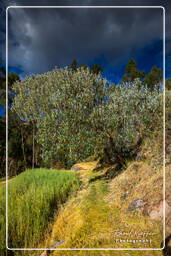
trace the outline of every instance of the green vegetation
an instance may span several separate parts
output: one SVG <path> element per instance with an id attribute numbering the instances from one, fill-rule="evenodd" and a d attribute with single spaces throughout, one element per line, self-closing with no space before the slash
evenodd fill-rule
<path id="1" fill-rule="evenodd" d="M 8 142 L 8 149 L 9 165 L 8 172 L 9 176 L 18 175 L 19 173 L 32 166 L 32 158 L 33 153 L 32 144 L 33 138 L 32 132 L 33 128 L 31 123 L 25 123 L 17 117 L 15 113 L 12 113 L 10 108 L 14 98 L 14 94 L 12 91 L 12 87 L 13 83 L 20 80 L 19 76 L 14 73 L 8 73 L 8 100 L 9 106 L 8 113 L 9 111 L 8 126 L 8 133 L 9 137 Z M 5 116 L 6 90 L 6 70 L 0 59 L 0 107 L 2 112 L 2 116 L 0 116 L 0 177 L 5 177 L 5 170 L 6 148 L 6 140 L 5 142 L 6 134 L 6 121 Z M 40 146 L 35 143 L 34 157 L 35 161 L 35 167 L 40 167 L 41 163 L 40 154 Z"/>
<path id="2" fill-rule="evenodd" d="M 111 152 L 106 156 L 106 149 L 110 144 L 109 139 L 105 140 L 101 143 L 102 134 L 99 141 L 96 135 L 95 126 L 103 127 L 103 121 L 105 117 L 98 118 L 98 122 L 92 119 L 92 113 L 102 102 L 106 101 L 110 98 L 111 92 L 115 93 L 116 86 L 110 84 L 110 90 L 106 87 L 107 83 L 101 75 L 103 71 L 103 67 L 98 64 L 94 64 L 90 67 L 84 64 L 78 65 L 77 61 L 73 60 L 67 71 L 58 70 L 46 73 L 39 76 L 35 75 L 22 81 L 17 74 L 9 74 L 8 80 L 9 94 L 9 103 L 14 105 L 13 100 L 19 98 L 20 104 L 19 108 L 14 114 L 9 106 L 9 152 L 9 168 L 8 172 L 10 176 L 17 175 L 27 168 L 50 167 L 56 168 L 57 166 L 70 168 L 73 163 L 83 160 L 91 155 L 105 159 L 110 159 Z M 125 68 L 125 73 L 123 77 L 123 81 L 133 84 L 138 77 L 139 81 L 136 86 L 142 86 L 146 83 L 149 91 L 154 90 L 157 85 L 162 82 L 162 70 L 156 67 L 152 67 L 151 71 L 147 74 L 138 69 L 136 61 L 132 59 L 128 63 Z M 0 116 L 0 138 L 0 177 L 5 176 L 5 118 Z M 0 61 L 0 98 L 1 108 L 5 103 L 5 68 Z M 16 84 L 14 87 L 18 95 L 15 95 L 12 91 L 13 86 L 16 81 L 21 91 L 18 93 Z M 170 89 L 170 78 L 166 79 L 166 88 Z M 27 113 L 27 119 L 18 112 L 23 108 L 23 112 Z M 25 97 L 22 91 L 22 86 L 25 91 Z M 61 90 L 55 90 L 58 86 Z M 59 92 L 63 96 L 61 98 Z M 77 134 L 74 138 L 73 134 Z M 62 100 L 57 99 L 62 98 Z"/>
<path id="3" fill-rule="evenodd" d="M 146 202 L 151 207 L 157 203 L 151 199 L 155 193 L 155 200 L 162 200 L 162 171 L 162 114 L 163 108 L 162 95 L 159 89 L 162 77 L 162 71 L 154 66 L 148 75 L 144 75 L 143 71 L 138 70 L 136 62 L 132 59 L 126 67 L 126 72 L 121 84 L 115 85 L 106 81 L 101 75 L 103 68 L 95 64 L 90 67 L 84 65 L 78 66 L 75 59 L 69 67 L 54 70 L 43 74 L 30 76 L 20 82 L 15 75 L 11 75 L 11 81 L 13 93 L 9 124 L 9 175 L 19 175 L 9 180 L 9 242 L 8 246 L 12 248 L 30 248 L 51 246 L 50 237 L 54 215 L 57 219 L 53 231 L 53 240 L 65 240 L 62 246 L 71 247 L 110 247 L 115 246 L 111 231 L 121 228 L 127 223 L 126 229 L 134 227 L 144 230 L 148 228 L 157 232 L 158 236 L 154 243 L 154 247 L 159 247 L 161 240 L 160 223 L 152 220 L 143 211 L 127 213 L 128 207 L 137 196 Z M 44 166 L 57 169 L 69 168 L 74 164 L 89 158 L 93 160 L 90 170 L 86 169 L 87 162 L 77 170 L 83 182 L 83 190 L 77 192 L 76 196 L 67 201 L 70 196 L 79 189 L 80 184 L 77 174 L 72 171 L 59 171 L 52 169 L 36 169 L 28 170 L 29 166 L 35 167 Z M 1 179 L 0 196 L 0 212 L 2 212 L 0 219 L 0 245 L 5 254 L 5 207 L 5 183 Z M 3 117 L 0 122 L 1 132 L 1 166 L 5 164 L 5 123 Z M 169 130 L 170 113 L 166 117 L 166 129 Z M 170 101 L 166 98 L 166 110 L 170 110 Z M 14 252 L 14 256 L 25 255 L 25 253 Z M 0 171 L 0 177 L 4 177 L 4 171 Z M 63 252 L 57 252 L 53 255 L 63 255 Z M 168 143 L 166 151 L 170 152 Z M 130 248 L 130 243 L 125 245 Z M 131 162 L 135 160 L 135 166 Z M 126 201 L 121 200 L 124 196 Z"/>
<path id="4" fill-rule="evenodd" d="M 14 84 L 13 88 L 16 93 L 16 96 L 14 100 L 13 109 L 22 120 L 33 122 L 37 129 L 37 141 L 42 147 L 42 157 L 47 165 L 52 165 L 56 161 L 62 162 L 65 166 L 69 167 L 76 162 L 86 158 L 92 154 L 95 147 L 96 137 L 90 125 L 91 114 L 94 108 L 104 100 L 106 89 L 106 81 L 98 75 L 91 73 L 88 69 L 80 68 L 75 72 L 67 68 L 59 69 L 40 75 L 29 77 L 22 81 Z"/>
<path id="5" fill-rule="evenodd" d="M 125 73 L 123 77 L 122 78 L 122 82 L 132 82 L 137 78 L 142 79 L 144 76 L 144 71 L 142 71 L 138 70 L 136 61 L 133 59 L 129 60 L 129 61 L 125 68 Z"/>
<path id="6" fill-rule="evenodd" d="M 71 172 L 42 169 L 36 169 L 32 170 L 27 170 L 21 174 L 9 181 L 9 188 L 8 219 L 9 228 L 8 235 L 8 246 L 11 248 L 34 248 L 39 247 L 39 244 L 46 238 L 49 225 L 52 221 L 56 210 L 59 210 L 60 205 L 64 203 L 71 194 L 79 188 L 79 180 L 75 173 Z M 4 241 L 5 237 L 5 206 L 4 208 L 5 200 L 5 186 L 1 184 L 0 193 L 0 205 L 1 217 L 0 221 L 1 231 L 0 235 L 1 249 L 5 249 Z"/>
<path id="7" fill-rule="evenodd" d="M 125 68 L 125 73 L 122 78 L 122 82 L 132 82 L 136 79 L 139 78 L 141 82 L 145 85 L 151 90 L 155 89 L 157 86 L 159 90 L 160 89 L 162 82 L 163 76 L 162 69 L 155 66 L 152 67 L 150 71 L 146 74 L 142 71 L 137 68 L 137 64 L 135 60 L 134 59 L 130 59 L 132 60 L 129 60 Z"/>
<path id="8" fill-rule="evenodd" d="M 131 157 L 136 156 L 138 150 L 142 143 L 144 138 L 149 136 L 152 131 L 157 128 L 161 130 L 162 110 L 162 102 L 161 97 L 157 90 L 150 91 L 146 86 L 143 86 L 140 80 L 136 78 L 135 82 L 124 85 L 115 86 L 115 90 L 111 93 L 108 101 L 101 104 L 94 108 L 90 122 L 96 135 L 97 140 L 96 151 L 98 151 L 101 160 L 106 163 L 119 163 L 123 168 L 125 161 Z"/>
<path id="9" fill-rule="evenodd" d="M 169 79 L 166 79 L 166 88 L 167 90 L 171 90 L 171 78 L 167 78 Z"/>
<path id="10" fill-rule="evenodd" d="M 138 79 L 128 83 L 115 86 L 111 84 L 107 87 L 106 80 L 99 75 L 92 73 L 89 69 L 79 68 L 75 71 L 68 68 L 59 69 L 40 75 L 29 77 L 22 81 L 14 84 L 13 88 L 16 94 L 13 106 L 13 111 L 18 114 L 19 118 L 32 122 L 37 129 L 36 140 L 41 145 L 42 153 L 42 157 L 47 166 L 52 166 L 57 161 L 68 167 L 72 166 L 76 162 L 81 161 L 94 154 L 98 157 L 103 158 L 103 162 L 111 163 L 116 162 L 122 166 L 127 158 L 137 154 L 137 150 L 145 136 L 161 123 L 162 111 L 162 103 L 160 94 L 156 88 L 152 90 L 147 87 Z"/>
<path id="11" fill-rule="evenodd" d="M 86 70 L 87 68 L 91 73 L 96 74 L 97 74 L 97 75 L 102 73 L 103 72 L 103 68 L 102 65 L 97 64 L 93 64 L 90 68 L 89 66 L 84 64 L 80 65 L 80 67 L 78 65 L 77 61 L 74 59 L 71 63 L 69 67 L 71 70 L 75 72 L 81 67 L 82 68 Z"/>
<path id="12" fill-rule="evenodd" d="M 152 67 L 151 71 L 146 75 L 144 79 L 144 83 L 147 84 L 148 87 L 153 90 L 153 89 L 157 84 L 160 89 L 160 83 L 162 83 L 163 73 L 162 75 L 162 70 L 160 68 L 153 66 L 155 67 Z"/>

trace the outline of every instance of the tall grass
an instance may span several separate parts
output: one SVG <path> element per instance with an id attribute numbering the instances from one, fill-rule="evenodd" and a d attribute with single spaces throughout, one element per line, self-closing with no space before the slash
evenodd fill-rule
<path id="1" fill-rule="evenodd" d="M 8 246 L 11 248 L 36 248 L 41 241 L 45 238 L 48 229 L 49 223 L 53 220 L 54 214 L 61 204 L 65 202 L 70 194 L 78 189 L 79 185 L 79 180 L 75 173 L 67 171 L 62 171 L 42 169 L 35 169 L 33 170 L 28 170 L 11 180 L 8 186 Z M 0 225 L 1 229 L 0 234 L 0 245 L 1 249 L 5 248 L 4 242 L 5 212 L 4 206 L 5 194 L 5 186 L 1 184 L 0 191 L 0 212 L 2 213 L 0 219 Z"/>

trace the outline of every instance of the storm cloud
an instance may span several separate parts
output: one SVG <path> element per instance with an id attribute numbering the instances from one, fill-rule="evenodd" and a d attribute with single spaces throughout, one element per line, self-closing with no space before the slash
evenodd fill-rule
<path id="1" fill-rule="evenodd" d="M 56 66 L 61 67 L 69 65 L 73 59 L 77 59 L 79 64 L 91 64 L 96 62 L 101 63 L 106 63 L 111 69 L 118 65 L 122 65 L 124 59 L 128 59 L 143 51 L 143 49 L 152 47 L 157 42 L 162 42 L 163 34 L 163 8 L 64 8 L 8 8 L 9 24 L 9 31 L 8 35 L 9 39 L 9 65 L 22 70 L 24 76 L 33 73 L 41 73 L 52 69 Z M 162 43 L 155 54 L 162 56 Z M 31 6 L 33 1 L 22 1 L 23 5 L 27 4 Z M 92 5 L 93 1 L 84 1 L 84 5 Z M 19 5 L 19 1 L 13 1 L 13 5 Z M 64 5 L 64 1 L 58 1 L 58 5 Z M 65 1 L 65 5 L 69 5 L 70 1 Z M 43 0 L 41 6 L 46 2 Z M 49 0 L 48 5 L 52 4 Z M 139 1 L 140 4 L 145 1 Z M 114 2 L 119 4 L 119 1 Z M 168 46 L 170 41 L 168 39 Z"/>

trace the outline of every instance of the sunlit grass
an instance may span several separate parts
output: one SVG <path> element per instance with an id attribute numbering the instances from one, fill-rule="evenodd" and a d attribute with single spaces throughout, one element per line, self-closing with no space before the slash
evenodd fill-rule
<path id="1" fill-rule="evenodd" d="M 151 187 L 147 179 L 142 179 L 142 184 L 140 181 L 140 177 L 150 173 L 150 168 L 146 165 L 139 163 L 139 171 L 134 170 L 135 163 L 126 170 L 126 171 L 110 182 L 102 180 L 98 180 L 92 183 L 81 192 L 78 193 L 77 198 L 74 198 L 67 203 L 61 210 L 54 223 L 51 241 L 49 241 L 49 245 L 55 244 L 55 241 L 61 240 L 65 241 L 58 247 L 61 248 L 124 248 L 144 248 L 159 248 L 162 240 L 162 230 L 161 221 L 156 221 L 150 220 L 148 216 L 141 215 L 143 213 L 134 211 L 129 213 L 126 210 L 130 202 L 135 198 L 142 195 L 141 185 L 145 191 L 151 192 Z M 100 251 L 73 251 L 54 251 L 51 256 L 68 256 L 76 254 L 80 256 L 90 255 L 93 256 L 98 255 L 105 256 L 109 255 L 128 256 L 139 256 L 146 255 L 161 256 L 163 252 L 159 251 L 146 251 L 121 251 L 105 251 Z M 148 239 L 152 238 L 152 244 L 146 243 L 140 244 L 142 243 L 121 243 L 119 244 L 115 241 L 117 237 L 114 232 L 118 230 L 126 233 L 135 231 L 140 233 L 149 232 L 154 233 L 154 236 L 149 235 Z M 78 166 L 86 168 L 82 172 L 87 173 L 88 177 L 91 177 L 91 165 L 88 169 L 88 163 L 86 163 L 86 167 L 83 163 Z M 124 200 L 120 200 L 120 196 L 124 194 L 127 189 L 130 189 L 129 199 Z M 160 172 L 154 174 L 155 177 L 150 177 L 152 181 L 160 175 Z M 136 186 L 129 187 L 130 182 Z M 137 179 L 141 184 L 137 187 Z M 128 237 L 125 238 L 135 238 L 134 236 Z M 158 186 L 160 180 L 158 178 Z M 157 192 L 154 194 L 159 196 Z M 150 199 L 151 197 L 151 193 L 149 193 Z M 139 189 L 139 195 L 137 189 Z"/>
<path id="2" fill-rule="evenodd" d="M 49 225 L 53 220 L 54 214 L 73 192 L 79 188 L 79 181 L 77 176 L 74 172 L 43 169 L 36 169 L 32 170 L 28 170 L 16 177 L 9 183 L 8 199 L 8 246 L 11 248 L 36 248 L 42 240 L 44 240 L 47 235 Z M 0 232 L 0 244 L 1 250 L 5 248 L 4 242 L 5 234 L 4 226 L 5 228 L 5 185 L 1 183 L 0 192 L 0 209 L 1 213 L 0 222 L 1 231 Z"/>

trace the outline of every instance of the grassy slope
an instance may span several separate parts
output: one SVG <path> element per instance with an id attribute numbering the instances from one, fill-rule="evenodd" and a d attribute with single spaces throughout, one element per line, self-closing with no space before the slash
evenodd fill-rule
<path id="1" fill-rule="evenodd" d="M 60 205 L 65 202 L 71 193 L 79 188 L 79 183 L 78 178 L 75 173 L 67 171 L 62 171 L 42 169 L 36 169 L 32 170 L 28 170 L 19 175 L 11 180 L 9 184 L 9 202 L 8 209 L 9 217 L 8 215 L 9 225 L 9 247 L 17 248 L 32 248 L 37 247 L 40 242 L 45 239 L 47 234 L 49 225 L 52 221 L 54 216 L 54 211 L 59 209 Z M 5 248 L 4 242 L 5 234 L 5 211 L 4 207 L 5 201 L 5 185 L 1 183 L 0 192 L 0 210 L 3 214 L 1 215 L 0 222 L 1 229 L 0 234 L 0 241 L 1 249 Z"/>
<path id="2" fill-rule="evenodd" d="M 149 161 L 144 162 L 141 161 L 128 163 L 128 168 L 122 173 L 110 182 L 108 183 L 104 181 L 96 181 L 88 186 L 87 180 L 96 174 L 91 172 L 96 162 L 77 164 L 85 169 L 80 171 L 79 171 L 84 183 L 84 189 L 78 194 L 77 198 L 73 199 L 66 204 L 57 217 L 53 229 L 51 240 L 49 240 L 49 246 L 53 244 L 55 241 L 64 240 L 64 243 L 58 247 L 61 248 L 89 248 L 93 247 L 100 248 L 135 247 L 152 247 L 157 248 L 161 246 L 162 236 L 162 220 L 153 220 L 148 217 L 147 210 L 152 208 L 156 203 L 162 200 L 162 180 L 163 174 L 162 167 L 158 168 L 152 168 Z M 111 232 L 115 230 L 126 231 L 152 232 L 156 234 L 147 237 L 153 239 L 152 244 L 129 244 L 127 243 L 118 245 L 115 241 L 115 235 Z M 145 199 L 146 205 L 143 209 L 143 211 L 126 213 L 126 210 L 130 203 L 135 198 Z M 65 255 L 74 255 L 76 254 L 81 256 L 88 255 L 123 255 L 123 251 L 120 252 L 94 251 L 89 252 L 85 251 L 76 252 L 70 251 L 65 251 Z M 136 251 L 126 251 L 124 255 L 134 255 L 138 256 L 143 255 L 149 255 L 149 251 Z M 130 191 L 127 199 L 123 200 L 120 198 L 126 191 Z M 64 251 L 55 251 L 52 256 L 64 255 Z M 150 255 L 162 255 L 161 251 L 150 251 Z M 168 177 L 170 177 L 170 166 L 166 168 Z"/>
<path id="3" fill-rule="evenodd" d="M 112 232 L 115 230 L 121 230 L 128 231 L 132 230 L 141 231 L 146 231 L 156 233 L 153 240 L 152 247 L 160 247 L 162 236 L 162 225 L 161 220 L 153 220 L 149 218 L 148 213 L 156 204 L 162 200 L 162 179 L 163 175 L 162 164 L 162 151 L 161 146 L 162 135 L 155 133 L 152 138 L 144 143 L 142 151 L 146 160 L 127 162 L 127 169 L 110 182 L 102 181 L 98 180 L 90 184 L 88 182 L 90 178 L 100 174 L 91 171 L 96 166 L 97 162 L 82 163 L 78 164 L 83 170 L 78 171 L 83 182 L 81 190 L 61 207 L 56 217 L 51 234 L 49 233 L 48 237 L 42 247 L 49 247 L 59 240 L 65 240 L 59 247 L 78 247 L 104 247 L 116 248 L 120 246 L 114 242 L 115 237 Z M 52 256 L 67 256 L 74 255 L 85 256 L 89 255 L 94 256 L 98 255 L 105 256 L 111 255 L 128 256 L 162 256 L 162 251 L 64 251 L 53 251 Z M 126 213 L 126 210 L 130 203 L 135 198 L 143 199 L 147 204 L 143 207 L 143 211 Z M 171 163 L 168 156 L 166 171 L 167 191 L 170 191 L 169 181 L 171 181 Z M 121 196 L 128 191 L 128 197 L 121 201 Z M 36 252 L 26 253 L 25 255 L 40 255 Z M 136 246 L 131 244 L 122 244 L 123 247 Z M 150 245 L 148 244 L 138 244 L 143 247 Z M 171 234 L 171 227 L 166 231 Z M 171 115 L 168 119 L 170 124 Z M 166 142 L 170 143 L 168 137 Z M 107 170 L 102 170 L 101 173 L 103 173 Z M 27 196 L 30 198 L 30 191 Z M 171 102 L 168 108 L 170 110 Z M 42 191 L 39 186 L 39 192 Z M 44 208 L 41 208 L 41 214 Z M 41 200 L 41 196 L 37 200 Z M 54 203 L 52 207 L 54 211 Z M 46 195 L 51 193 L 47 192 Z"/>

